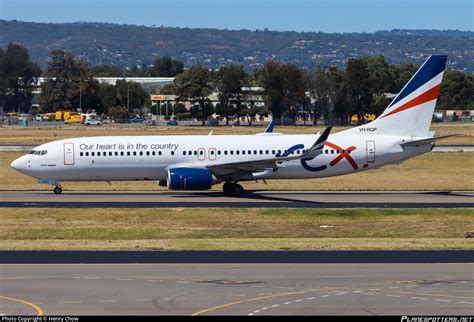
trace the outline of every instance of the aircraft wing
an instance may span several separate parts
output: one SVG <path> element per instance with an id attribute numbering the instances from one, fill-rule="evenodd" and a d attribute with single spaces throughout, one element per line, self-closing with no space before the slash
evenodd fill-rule
<path id="1" fill-rule="evenodd" d="M 313 158 L 322 153 L 323 148 L 330 133 L 332 127 L 328 127 L 318 138 L 316 141 L 305 153 L 298 155 L 291 154 L 291 152 L 303 149 L 303 145 L 295 145 L 281 155 L 277 155 L 267 159 L 262 159 L 250 161 L 238 162 L 215 163 L 205 166 L 218 176 L 236 174 L 250 173 L 281 167 L 283 162 L 287 161 Z"/>

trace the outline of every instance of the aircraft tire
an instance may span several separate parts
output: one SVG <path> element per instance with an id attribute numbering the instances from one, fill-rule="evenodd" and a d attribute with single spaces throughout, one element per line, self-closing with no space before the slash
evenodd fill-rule
<path id="1" fill-rule="evenodd" d="M 54 193 L 57 194 L 61 194 L 62 192 L 62 187 L 58 186 L 56 186 L 53 190 Z"/>

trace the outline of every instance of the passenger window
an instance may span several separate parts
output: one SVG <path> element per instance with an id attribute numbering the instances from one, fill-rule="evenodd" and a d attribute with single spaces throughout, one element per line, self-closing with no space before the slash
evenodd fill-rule
<path id="1" fill-rule="evenodd" d="M 97 152 L 97 156 L 101 156 L 101 152 Z"/>
<path id="2" fill-rule="evenodd" d="M 259 153 L 262 154 L 263 154 L 263 150 L 260 150 Z"/>
<path id="3" fill-rule="evenodd" d="M 275 154 L 275 150 L 272 150 L 272 154 Z"/>
<path id="4" fill-rule="evenodd" d="M 227 155 L 228 153 L 228 151 L 226 149 L 224 152 L 224 155 Z"/>
<path id="5" fill-rule="evenodd" d="M 141 156 L 143 156 L 143 151 L 140 151 L 139 154 Z"/>
<path id="6" fill-rule="evenodd" d="M 221 151 L 219 149 L 217 152 L 218 155 L 221 155 Z"/>
<path id="7" fill-rule="evenodd" d="M 352 150 L 348 150 L 348 152 L 347 150 L 348 154 L 351 154 Z"/>
<path id="8" fill-rule="evenodd" d="M 282 155 L 281 154 L 281 150 L 278 150 L 278 154 Z"/>
<path id="9" fill-rule="evenodd" d="M 331 154 L 334 154 L 334 150 L 331 149 Z"/>
<path id="10" fill-rule="evenodd" d="M 152 156 L 155 156 L 155 151 L 152 151 Z"/>
<path id="11" fill-rule="evenodd" d="M 83 152 L 79 152 L 81 153 L 78 155 L 83 156 Z"/>
<path id="12" fill-rule="evenodd" d="M 136 156 L 137 154 L 137 152 L 135 151 L 133 151 L 133 156 Z"/>
<path id="13" fill-rule="evenodd" d="M 340 152 L 340 150 L 336 150 L 336 154 L 339 154 Z"/>
<path id="14" fill-rule="evenodd" d="M 269 150 L 266 150 L 265 153 L 266 154 L 268 155 L 269 154 Z"/>
<path id="15" fill-rule="evenodd" d="M 120 153 L 121 156 L 124 156 L 124 152 L 122 150 Z"/>
<path id="16" fill-rule="evenodd" d="M 192 151 L 188 151 L 188 155 L 192 156 L 190 155 L 192 155 Z"/>
<path id="17" fill-rule="evenodd" d="M 91 156 L 95 156 L 95 152 L 91 152 Z"/>
<path id="18" fill-rule="evenodd" d="M 127 156 L 130 156 L 131 155 L 130 151 L 127 151 Z"/>
<path id="19" fill-rule="evenodd" d="M 186 151 L 183 151 L 183 155 L 186 155 Z"/>
<path id="20" fill-rule="evenodd" d="M 216 154 L 215 153 L 214 150 L 211 150 L 210 153 L 212 155 Z"/>
<path id="21" fill-rule="evenodd" d="M 150 154 L 150 152 L 148 151 L 146 151 L 146 155 L 149 156 Z"/>
<path id="22" fill-rule="evenodd" d="M 194 155 L 197 155 L 197 151 L 194 151 Z"/>
<path id="23" fill-rule="evenodd" d="M 202 151 L 201 149 L 199 152 L 200 155 L 203 155 L 204 153 L 203 149 Z"/>
<path id="24" fill-rule="evenodd" d="M 110 150 L 109 155 L 110 156 L 112 156 L 112 152 Z"/>
<path id="25" fill-rule="evenodd" d="M 158 155 L 161 156 L 162 155 L 162 151 L 158 151 Z"/>
<path id="26" fill-rule="evenodd" d="M 116 150 L 114 154 L 116 156 L 118 156 L 118 152 Z"/>
<path id="27" fill-rule="evenodd" d="M 245 150 L 242 150 L 242 154 L 245 155 Z"/>
<path id="28" fill-rule="evenodd" d="M 239 155 L 240 152 L 238 151 L 240 150 L 236 150 L 236 155 Z"/>
<path id="29" fill-rule="evenodd" d="M 89 152 L 85 152 L 85 155 L 88 156 L 89 156 Z"/>
<path id="30" fill-rule="evenodd" d="M 231 150 L 230 149 L 230 154 L 233 155 L 233 152 L 235 151 Z"/>

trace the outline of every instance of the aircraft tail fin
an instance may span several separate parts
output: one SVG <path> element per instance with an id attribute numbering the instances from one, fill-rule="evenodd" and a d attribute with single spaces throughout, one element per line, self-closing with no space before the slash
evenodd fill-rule
<path id="1" fill-rule="evenodd" d="M 367 126 L 376 128 L 377 134 L 388 135 L 395 135 L 424 137 L 428 136 L 433 114 L 440 89 L 446 63 L 447 56 L 443 55 L 431 55 L 424 63 L 393 100 L 379 117 Z"/>

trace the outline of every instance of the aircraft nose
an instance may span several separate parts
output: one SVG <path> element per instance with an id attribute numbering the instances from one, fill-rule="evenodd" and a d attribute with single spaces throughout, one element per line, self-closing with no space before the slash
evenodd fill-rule
<path id="1" fill-rule="evenodd" d="M 23 157 L 21 157 L 16 159 L 11 163 L 10 167 L 17 171 L 25 171 L 26 169 L 26 163 Z"/>

